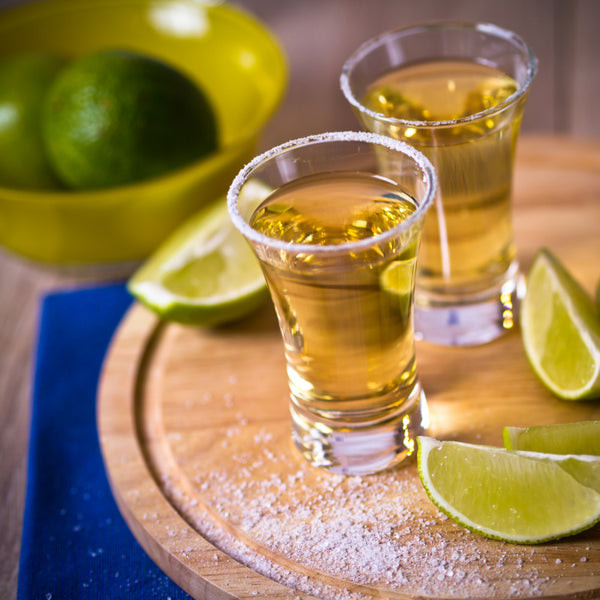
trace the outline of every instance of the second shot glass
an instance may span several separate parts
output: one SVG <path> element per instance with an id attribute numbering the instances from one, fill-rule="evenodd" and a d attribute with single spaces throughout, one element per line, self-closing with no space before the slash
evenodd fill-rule
<path id="1" fill-rule="evenodd" d="M 387 32 L 363 44 L 344 64 L 340 82 L 344 95 L 367 130 L 405 141 L 425 154 L 435 166 L 441 194 L 425 220 L 415 298 L 416 329 L 426 340 L 444 345 L 477 345 L 493 340 L 512 327 L 516 320 L 519 300 L 524 290 L 513 237 L 512 212 L 512 183 L 515 148 L 525 101 L 536 70 L 536 60 L 527 44 L 516 34 L 491 24 L 443 22 Z"/>

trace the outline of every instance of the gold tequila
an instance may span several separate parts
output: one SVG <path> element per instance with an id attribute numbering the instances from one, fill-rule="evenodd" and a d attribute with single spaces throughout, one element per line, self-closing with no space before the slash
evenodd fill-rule
<path id="1" fill-rule="evenodd" d="M 381 120 L 376 131 L 407 142 L 428 156 L 437 170 L 442 200 L 426 217 L 419 259 L 419 288 L 433 297 L 437 294 L 474 295 L 499 287 L 516 266 L 511 214 L 511 185 L 513 160 L 521 113 L 514 106 L 506 110 L 474 118 L 469 117 L 497 106 L 518 90 L 518 84 L 515 80 L 496 68 L 475 62 L 443 59 L 406 65 L 379 78 L 370 87 L 362 101 L 366 107 L 385 116 L 405 121 Z"/>
<path id="2" fill-rule="evenodd" d="M 385 421 L 410 395 L 416 382 L 411 301 L 419 226 L 399 236 L 384 236 L 378 244 L 368 241 L 394 228 L 418 210 L 414 200 L 391 181 L 378 176 L 357 172 L 327 172 L 302 177 L 278 188 L 253 213 L 249 223 L 255 230 L 282 241 L 306 246 L 306 252 L 287 252 L 278 248 L 261 261 L 277 312 L 284 341 L 292 399 L 300 413 L 307 406 L 309 412 L 340 423 Z M 314 250 L 327 246 L 327 252 Z"/>

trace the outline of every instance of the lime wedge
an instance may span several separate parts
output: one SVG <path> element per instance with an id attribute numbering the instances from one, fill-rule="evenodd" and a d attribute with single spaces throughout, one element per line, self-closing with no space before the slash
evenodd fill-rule
<path id="1" fill-rule="evenodd" d="M 196 214 L 169 237 L 128 282 L 128 288 L 131 294 L 163 319 L 192 325 L 216 325 L 236 320 L 250 313 L 260 306 L 268 296 L 266 286 L 259 263 L 248 243 L 230 222 L 225 200 L 221 199 Z M 257 203 L 268 194 L 266 188 L 259 186 L 247 186 L 247 194 Z"/>
<path id="2" fill-rule="evenodd" d="M 384 290 L 399 296 L 410 296 L 412 289 L 414 279 L 414 275 L 416 263 L 415 257 L 404 260 L 397 260 L 390 263 L 383 272 L 380 279 L 381 286 Z"/>
<path id="3" fill-rule="evenodd" d="M 600 456 L 600 421 L 596 420 L 550 425 L 542 425 L 523 428 L 509 426 L 503 428 L 503 439 L 505 448 L 509 449 L 558 454 L 571 454 L 594 455 Z"/>
<path id="4" fill-rule="evenodd" d="M 535 544 L 564 537 L 588 529 L 600 521 L 600 457 L 549 454 L 509 451 L 504 449 L 449 441 L 439 441 L 426 437 L 419 437 L 418 462 L 419 474 L 428 496 L 439 509 L 456 522 L 473 532 L 486 537 L 521 544 Z"/>
<path id="5" fill-rule="evenodd" d="M 382 273 L 380 277 L 380 287 L 387 293 L 391 295 L 401 314 L 408 315 L 410 310 L 415 275 L 416 259 L 414 256 L 405 260 L 396 260 L 389 264 Z"/>
<path id="6" fill-rule="evenodd" d="M 521 330 L 525 351 L 533 369 L 542 382 L 558 397 L 570 400 L 576 400 L 600 396 L 600 319 L 596 313 L 593 301 L 577 282 L 548 250 L 542 249 L 536 255 L 527 275 L 527 291 L 521 307 Z"/>

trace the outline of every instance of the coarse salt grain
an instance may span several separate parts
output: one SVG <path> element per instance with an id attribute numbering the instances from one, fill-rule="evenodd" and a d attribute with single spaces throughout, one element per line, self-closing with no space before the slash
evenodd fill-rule
<path id="1" fill-rule="evenodd" d="M 302 592 L 330 600 L 355 600 L 371 597 L 366 591 L 373 589 L 412 595 L 463 597 L 466 591 L 481 598 L 539 596 L 554 580 L 541 574 L 536 567 L 543 561 L 534 548 L 511 546 L 477 537 L 455 524 L 428 503 L 414 467 L 368 477 L 334 475 L 317 471 L 288 451 L 289 440 L 263 426 L 251 425 L 243 413 L 237 411 L 229 425 L 221 430 L 228 443 L 211 461 L 196 461 L 190 481 L 203 501 L 186 498 L 182 512 L 190 523 L 218 548 L 255 571 Z M 324 573 L 326 580 L 302 575 L 302 571 Z M 503 580 L 498 579 L 498 570 L 504 568 L 509 575 Z M 269 559 L 267 554 L 285 557 L 282 563 Z M 284 564 L 299 565 L 299 570 L 289 570 Z M 266 555 L 255 549 L 262 547 L 269 551 Z"/>
<path id="2" fill-rule="evenodd" d="M 397 477 L 388 482 L 384 477 L 363 478 L 338 476 L 310 478 L 308 470 L 296 470 L 291 474 L 265 473 L 259 477 L 262 461 L 254 461 L 254 465 L 235 471 L 207 471 L 200 487 L 209 497 L 209 502 L 218 513 L 251 539 L 309 569 L 318 570 L 340 580 L 367 586 L 381 586 L 416 593 L 459 591 L 465 586 L 473 586 L 492 596 L 500 583 L 458 566 L 479 562 L 492 571 L 506 562 L 506 551 L 497 558 L 481 556 L 478 544 L 470 533 L 457 528 L 455 539 L 450 543 L 439 529 L 440 521 L 434 511 L 419 507 L 414 499 L 422 491 L 416 477 L 403 480 Z M 363 594 L 340 590 L 290 572 L 250 549 L 239 539 L 212 525 L 205 529 L 204 534 L 224 551 L 261 573 L 311 594 L 319 593 L 324 598 L 346 599 L 363 598 Z M 541 590 L 548 580 L 534 577 L 530 569 L 527 578 L 506 583 L 505 588 L 515 595 L 524 590 Z M 515 562 L 523 569 L 528 555 L 524 553 Z M 393 502 L 394 498 L 413 499 L 406 502 Z M 209 522 L 204 518 L 199 518 L 197 525 Z"/>

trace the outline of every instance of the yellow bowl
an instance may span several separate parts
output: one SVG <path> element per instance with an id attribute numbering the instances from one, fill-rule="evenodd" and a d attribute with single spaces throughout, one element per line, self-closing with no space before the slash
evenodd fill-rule
<path id="1" fill-rule="evenodd" d="M 264 26 L 240 9 L 224 4 L 199 0 L 46 0 L 39 3 L 23 5 L 0 13 L 0 57 L 22 51 L 43 51 L 70 58 L 108 47 L 129 48 L 166 60 L 201 85 L 212 101 L 217 113 L 220 132 L 220 151 L 166 176 L 130 185 L 95 191 L 47 191 L 0 188 L 0 244 L 12 251 L 38 261 L 67 264 L 111 263 L 140 260 L 149 254 L 177 225 L 203 205 L 225 192 L 236 172 L 254 153 L 259 134 L 281 101 L 287 82 L 287 63 L 280 46 Z"/>

